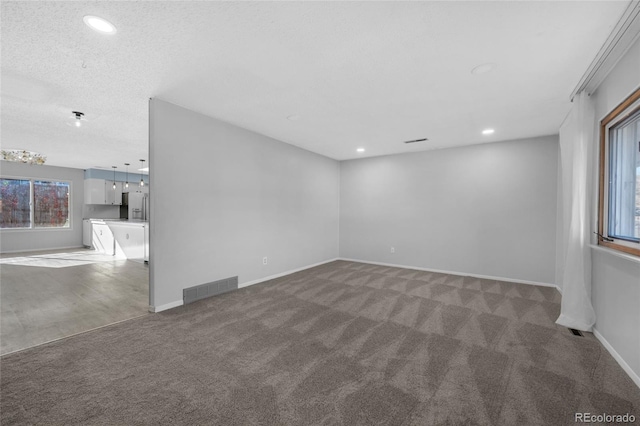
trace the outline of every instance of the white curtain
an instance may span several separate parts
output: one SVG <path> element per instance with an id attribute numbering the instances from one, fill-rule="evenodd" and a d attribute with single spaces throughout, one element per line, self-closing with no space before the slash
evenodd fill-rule
<path id="1" fill-rule="evenodd" d="M 590 171 L 591 153 L 596 143 L 594 130 L 596 125 L 593 103 L 586 93 L 582 92 L 574 98 L 572 110 L 560 129 L 560 150 L 562 189 L 562 244 L 559 249 L 564 249 L 562 279 L 562 293 L 561 314 L 555 323 L 560 325 L 590 332 L 595 322 L 595 314 L 591 301 L 591 255 L 589 246 L 591 238 L 590 221 L 590 205 L 589 183 L 593 181 Z"/>

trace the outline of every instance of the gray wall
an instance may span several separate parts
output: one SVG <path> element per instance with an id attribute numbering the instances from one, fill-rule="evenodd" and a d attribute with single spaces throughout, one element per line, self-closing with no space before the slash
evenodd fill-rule
<path id="1" fill-rule="evenodd" d="M 4 230 L 0 231 L 1 235 L 0 242 L 0 252 L 9 252 L 41 250 L 60 248 L 82 247 L 82 211 L 84 196 L 84 170 L 78 169 L 46 166 L 28 165 L 19 163 L 0 161 L 0 174 L 4 177 L 38 178 L 71 182 L 71 201 L 72 205 L 71 218 L 71 228 L 63 229 Z"/>
<path id="2" fill-rule="evenodd" d="M 339 162 L 159 100 L 153 99 L 150 104 L 150 168 L 151 194 L 150 239 L 151 305 L 157 308 L 183 299 L 181 289 L 237 275 L 240 284 L 336 258 L 338 254 Z M 268 256 L 268 265 L 261 264 L 264 256 Z"/>
<path id="3" fill-rule="evenodd" d="M 592 300 L 596 314 L 596 329 L 609 343 L 635 373 L 636 377 L 640 375 L 640 259 L 629 257 L 618 257 L 609 250 L 592 250 Z M 615 107 L 640 86 L 640 40 L 638 40 L 620 61 L 593 95 L 598 123 Z M 593 208 L 593 230 L 597 230 L 597 172 L 598 168 L 597 161 L 598 155 L 594 155 L 592 191 L 594 203 Z"/>
<path id="4" fill-rule="evenodd" d="M 634 372 L 636 376 L 640 376 L 640 322 L 640 261 L 634 262 L 621 257 L 615 256 L 604 250 L 592 250 L 592 300 L 596 314 L 596 321 L 595 328 L 609 343 Z"/>
<path id="5" fill-rule="evenodd" d="M 105 219 L 118 219 L 120 216 L 120 206 L 104 205 L 87 205 L 83 205 L 82 214 L 84 218 Z"/>
<path id="6" fill-rule="evenodd" d="M 340 234 L 340 257 L 432 269 L 554 284 L 555 274 L 556 189 L 557 180 L 558 142 L 557 135 L 539 138 L 471 146 L 459 148 L 347 161 L 341 163 Z M 395 253 L 389 251 L 393 245 Z"/>

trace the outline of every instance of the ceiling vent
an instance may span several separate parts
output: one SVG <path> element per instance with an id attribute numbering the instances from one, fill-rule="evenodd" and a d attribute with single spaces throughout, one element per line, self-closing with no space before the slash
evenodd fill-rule
<path id="1" fill-rule="evenodd" d="M 422 138 L 424 139 L 419 139 L 406 141 L 403 143 L 408 144 L 423 142 L 429 140 L 426 138 Z"/>

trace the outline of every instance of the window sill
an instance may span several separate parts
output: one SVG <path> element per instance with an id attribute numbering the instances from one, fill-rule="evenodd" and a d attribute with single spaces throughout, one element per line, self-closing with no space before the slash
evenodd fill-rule
<path id="1" fill-rule="evenodd" d="M 72 231 L 74 227 L 42 227 L 40 228 L 0 228 L 0 232 L 4 233 L 5 232 L 31 232 L 54 231 L 58 232 L 63 231 Z"/>
<path id="2" fill-rule="evenodd" d="M 602 252 L 631 261 L 636 263 L 640 263 L 640 257 L 629 254 L 608 248 L 600 246 L 601 245 L 590 244 L 591 249 Z"/>

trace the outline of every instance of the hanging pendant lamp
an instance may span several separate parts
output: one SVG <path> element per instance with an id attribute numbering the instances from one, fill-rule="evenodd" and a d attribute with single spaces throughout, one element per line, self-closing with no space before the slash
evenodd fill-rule
<path id="1" fill-rule="evenodd" d="M 142 169 L 144 169 L 144 164 L 145 160 L 144 159 L 140 159 L 141 165 L 140 182 L 140 187 L 142 187 L 144 186 L 144 182 L 143 178 Z"/>

